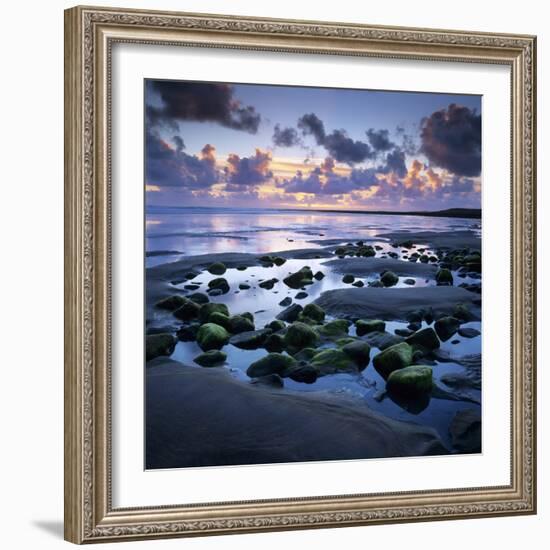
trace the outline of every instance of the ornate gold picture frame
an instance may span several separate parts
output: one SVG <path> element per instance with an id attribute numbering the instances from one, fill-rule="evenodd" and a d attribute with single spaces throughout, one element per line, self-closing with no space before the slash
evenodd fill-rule
<path id="1" fill-rule="evenodd" d="M 267 19 L 88 7 L 74 7 L 65 12 L 65 522 L 65 539 L 75 543 L 84 543 L 268 531 L 527 514 L 536 513 L 536 375 L 535 369 L 536 257 L 536 110 L 536 38 L 531 36 L 356 25 L 352 24 Z M 111 207 L 111 52 L 115 43 L 128 43 L 298 53 L 504 65 L 511 70 L 511 111 L 512 261 L 511 266 L 512 340 L 510 485 L 406 492 L 275 499 L 125 508 L 112 507 L 111 411 L 113 395 L 111 389 Z"/>

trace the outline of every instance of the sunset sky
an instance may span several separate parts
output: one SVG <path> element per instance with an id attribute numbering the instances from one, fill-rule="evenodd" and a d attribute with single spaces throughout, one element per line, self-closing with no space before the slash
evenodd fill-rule
<path id="1" fill-rule="evenodd" d="M 147 80 L 145 88 L 145 144 L 147 205 L 283 208 L 316 208 L 374 210 L 437 210 L 455 207 L 480 208 L 481 172 L 481 96 L 257 85 L 229 84 Z"/>

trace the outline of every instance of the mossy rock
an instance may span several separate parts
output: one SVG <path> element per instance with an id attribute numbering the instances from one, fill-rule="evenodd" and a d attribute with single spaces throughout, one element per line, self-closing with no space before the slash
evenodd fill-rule
<path id="1" fill-rule="evenodd" d="M 236 334 L 249 331 L 254 331 L 255 329 L 254 323 L 248 318 L 241 315 L 234 315 L 229 320 L 229 329 L 231 333 Z"/>
<path id="2" fill-rule="evenodd" d="M 160 356 L 170 356 L 174 351 L 176 343 L 176 339 L 171 334 L 165 333 L 150 335 L 146 336 L 146 362 Z"/>
<path id="3" fill-rule="evenodd" d="M 436 349 L 440 347 L 440 343 L 436 333 L 433 328 L 429 327 L 424 329 L 420 330 L 409 336 L 406 340 L 406 342 L 414 347 L 418 347 L 423 348 L 428 350 L 432 350 Z"/>
<path id="4" fill-rule="evenodd" d="M 288 327 L 287 331 L 284 337 L 286 347 L 298 350 L 308 347 L 314 347 L 318 340 L 318 334 L 311 327 L 304 323 L 297 321 Z"/>
<path id="5" fill-rule="evenodd" d="M 214 323 L 206 323 L 200 327 L 197 333 L 197 342 L 200 348 L 204 351 L 208 351 L 216 349 L 220 349 L 229 342 L 230 335 L 227 330 L 223 327 Z"/>
<path id="6" fill-rule="evenodd" d="M 306 285 L 309 285 L 313 283 L 313 274 L 310 267 L 305 266 L 298 271 L 289 275 L 285 278 L 283 280 L 284 283 L 291 288 L 298 289 Z"/>
<path id="7" fill-rule="evenodd" d="M 209 298 L 206 294 L 199 292 L 195 292 L 197 293 L 190 294 L 188 297 L 189 300 L 196 302 L 196 303 L 201 305 L 205 304 L 209 302 Z"/>
<path id="8" fill-rule="evenodd" d="M 172 295 L 161 300 L 156 303 L 155 307 L 166 310 L 170 311 L 174 311 L 181 307 L 186 302 L 186 298 L 179 295 Z"/>
<path id="9" fill-rule="evenodd" d="M 236 347 L 243 349 L 257 349 L 263 347 L 266 340 L 272 332 L 270 329 L 260 329 L 262 330 L 248 331 L 232 336 L 229 342 Z"/>
<path id="10" fill-rule="evenodd" d="M 280 301 L 278 305 L 282 307 L 287 307 L 291 305 L 292 303 L 292 298 L 288 297 L 285 297 L 284 299 Z"/>
<path id="11" fill-rule="evenodd" d="M 259 287 L 263 289 L 270 290 L 274 288 L 275 283 L 279 281 L 278 280 L 274 278 L 275 279 L 271 279 L 263 281 L 258 284 Z"/>
<path id="12" fill-rule="evenodd" d="M 178 309 L 173 312 L 173 315 L 177 318 L 181 320 L 186 321 L 197 319 L 199 315 L 201 309 L 201 305 L 189 299 L 185 299 L 184 303 Z"/>
<path id="13" fill-rule="evenodd" d="M 221 291 L 222 294 L 225 294 L 229 292 L 230 288 L 229 284 L 225 278 L 221 277 L 222 278 L 216 278 L 211 280 L 208 284 L 209 289 L 212 291 Z"/>
<path id="14" fill-rule="evenodd" d="M 391 271 L 385 271 L 380 278 L 381 283 L 386 287 L 389 287 L 394 286 L 398 283 L 399 279 L 397 275 Z"/>
<path id="15" fill-rule="evenodd" d="M 360 369 L 364 369 L 369 363 L 370 359 L 370 348 L 369 344 L 361 340 L 357 340 L 344 345 L 341 349 L 343 352 L 351 358 L 356 364 Z"/>
<path id="16" fill-rule="evenodd" d="M 357 340 L 353 337 L 342 337 L 344 338 L 339 338 L 339 339 L 335 341 L 336 345 L 341 348 L 347 344 L 349 344 L 356 341 Z"/>
<path id="17" fill-rule="evenodd" d="M 453 278 L 452 274 L 450 270 L 445 268 L 442 268 L 437 271 L 435 278 L 437 285 L 453 285 Z"/>
<path id="18" fill-rule="evenodd" d="M 285 376 L 297 382 L 303 383 L 310 384 L 314 383 L 317 379 L 319 375 L 318 370 L 314 366 L 307 364 L 303 365 L 298 365 L 286 371 Z"/>
<path id="19" fill-rule="evenodd" d="M 380 320 L 366 320 L 360 319 L 355 322 L 357 336 L 361 336 L 373 332 L 384 332 L 386 325 L 384 321 Z"/>
<path id="20" fill-rule="evenodd" d="M 318 271 L 313 275 L 314 279 L 318 281 L 322 280 L 325 276 L 323 272 L 319 271 Z"/>
<path id="21" fill-rule="evenodd" d="M 254 323 L 254 315 L 250 312 L 242 312 L 244 313 L 240 313 L 240 316 L 245 318 L 249 320 L 253 323 Z"/>
<path id="22" fill-rule="evenodd" d="M 315 327 L 317 331 L 322 337 L 334 340 L 347 336 L 349 331 L 350 321 L 343 319 L 337 319 L 327 323 L 324 325 Z"/>
<path id="23" fill-rule="evenodd" d="M 207 303 L 201 306 L 199 314 L 199 321 L 202 323 L 208 322 L 209 318 L 212 313 L 217 312 L 229 317 L 230 315 L 228 307 L 224 304 L 220 303 Z"/>
<path id="24" fill-rule="evenodd" d="M 280 334 L 269 334 L 265 340 L 263 346 L 267 351 L 272 352 L 281 352 L 285 350 L 285 345 L 284 336 Z"/>
<path id="25" fill-rule="evenodd" d="M 280 266 L 286 263 L 286 259 L 281 257 L 275 257 L 273 258 L 273 262 L 276 266 Z"/>
<path id="26" fill-rule="evenodd" d="M 311 360 L 310 364 L 318 370 L 320 374 L 325 375 L 341 372 L 355 372 L 358 370 L 356 362 L 346 353 L 341 349 L 330 348 L 318 352 Z"/>
<path id="27" fill-rule="evenodd" d="M 434 327 L 437 334 L 442 341 L 446 341 L 450 339 L 457 331 L 460 325 L 460 321 L 454 317 L 447 316 L 437 320 L 434 324 Z"/>
<path id="28" fill-rule="evenodd" d="M 225 362 L 227 358 L 227 354 L 219 350 L 214 349 L 201 354 L 193 359 L 193 361 L 201 366 L 205 367 L 209 367 L 220 366 Z"/>
<path id="29" fill-rule="evenodd" d="M 196 336 L 200 325 L 199 323 L 192 323 L 190 324 L 185 324 L 179 328 L 176 334 L 177 338 L 181 341 L 187 342 L 196 340 Z"/>
<path id="30" fill-rule="evenodd" d="M 269 353 L 269 354 L 254 362 L 249 366 L 246 372 L 249 377 L 254 378 L 271 374 L 281 374 L 297 365 L 297 361 L 292 357 L 288 355 L 279 353 Z"/>
<path id="31" fill-rule="evenodd" d="M 274 320 L 269 323 L 266 327 L 274 331 L 275 332 L 285 329 L 286 325 L 284 321 L 278 320 Z"/>
<path id="32" fill-rule="evenodd" d="M 402 342 L 389 347 L 374 357 L 373 362 L 374 367 L 381 376 L 387 379 L 391 372 L 411 365 L 413 358 L 413 349 L 409 344 Z"/>
<path id="33" fill-rule="evenodd" d="M 297 361 L 301 361 L 308 362 L 318 353 L 318 349 L 308 347 L 301 350 L 294 354 L 293 356 Z"/>
<path id="34" fill-rule="evenodd" d="M 386 389 L 390 395 L 393 393 L 403 396 L 417 396 L 431 393 L 433 385 L 433 379 L 432 370 L 429 366 L 421 365 L 412 365 L 392 372 L 387 379 Z"/>
<path id="35" fill-rule="evenodd" d="M 226 271 L 227 269 L 224 263 L 220 262 L 214 262 L 216 263 L 212 263 L 208 268 L 208 270 L 211 274 L 218 275 L 223 275 Z"/>
<path id="36" fill-rule="evenodd" d="M 474 317 L 466 305 L 460 303 L 455 306 L 453 312 L 453 317 L 466 322 L 470 321 L 474 319 Z"/>
<path id="37" fill-rule="evenodd" d="M 214 323 L 223 327 L 228 331 L 231 332 L 231 325 L 230 318 L 224 314 L 220 312 L 214 312 L 209 316 L 208 323 Z"/>
<path id="38" fill-rule="evenodd" d="M 342 279 L 342 283 L 343 282 L 346 284 L 350 284 L 354 282 L 355 278 L 353 275 L 349 274 L 345 274 Z"/>
<path id="39" fill-rule="evenodd" d="M 285 321 L 291 323 L 297 320 L 299 316 L 303 309 L 302 305 L 296 304 L 292 304 L 277 315 L 275 319 Z"/>
<path id="40" fill-rule="evenodd" d="M 325 318 L 325 312 L 321 307 L 314 303 L 310 303 L 305 306 L 303 310 L 302 315 L 303 315 L 319 323 L 323 322 Z"/>

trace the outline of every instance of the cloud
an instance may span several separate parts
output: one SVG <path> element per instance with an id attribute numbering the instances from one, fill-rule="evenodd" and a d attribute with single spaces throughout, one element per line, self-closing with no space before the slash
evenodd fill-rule
<path id="1" fill-rule="evenodd" d="M 386 160 L 385 165 L 382 165 L 377 168 L 378 172 L 385 174 L 394 173 L 398 176 L 402 178 L 407 174 L 407 170 L 405 162 L 405 153 L 397 148 L 390 152 L 386 156 Z"/>
<path id="2" fill-rule="evenodd" d="M 230 154 L 227 159 L 228 164 L 225 171 L 228 186 L 226 190 L 232 190 L 241 186 L 256 186 L 271 179 L 273 174 L 270 168 L 272 157 L 270 152 L 264 152 L 257 148 L 254 155 L 250 157 L 240 157 L 235 154 Z"/>
<path id="3" fill-rule="evenodd" d="M 396 145 L 389 139 L 389 131 L 386 129 L 381 129 L 377 131 L 371 128 L 366 131 L 367 138 L 370 144 L 374 150 L 381 152 L 387 151 Z"/>
<path id="4" fill-rule="evenodd" d="M 323 145 L 325 140 L 326 135 L 323 121 L 313 113 L 309 113 L 302 116 L 298 121 L 298 128 L 302 131 L 303 135 L 312 135 L 315 139 L 318 145 Z"/>
<path id="5" fill-rule="evenodd" d="M 183 140 L 179 135 L 175 135 L 172 139 L 176 145 L 176 151 L 181 152 L 184 148 L 185 150 L 185 145 Z"/>
<path id="6" fill-rule="evenodd" d="M 213 122 L 232 129 L 245 131 L 253 134 L 257 132 L 261 119 L 260 115 L 253 106 L 246 106 L 234 97 L 234 87 L 228 84 L 151 80 L 147 84 L 147 98 L 152 101 L 154 94 L 158 95 L 160 106 L 153 103 L 148 103 L 146 109 L 147 122 L 154 126 L 166 126 L 174 129 L 177 122 L 184 121 Z"/>
<path id="7" fill-rule="evenodd" d="M 421 141 L 421 150 L 434 165 L 444 168 L 460 176 L 478 176 L 481 172 L 481 116 L 476 110 L 454 104 L 450 104 L 447 109 L 443 109 L 435 112 L 427 118 L 423 119 L 420 133 Z"/>
<path id="8" fill-rule="evenodd" d="M 279 124 L 276 124 L 274 128 L 274 132 L 272 138 L 274 145 L 281 147 L 290 147 L 301 144 L 301 141 L 299 136 L 297 130 L 291 127 L 281 128 Z"/>

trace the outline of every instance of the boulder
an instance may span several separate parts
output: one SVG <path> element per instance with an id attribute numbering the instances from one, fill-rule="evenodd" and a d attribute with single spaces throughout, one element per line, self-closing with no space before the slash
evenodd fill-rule
<path id="1" fill-rule="evenodd" d="M 193 359 L 193 361 L 201 366 L 206 367 L 212 367 L 222 365 L 225 361 L 227 357 L 226 353 L 219 350 L 214 349 L 201 354 Z"/>
<path id="2" fill-rule="evenodd" d="M 407 337 L 406 342 L 410 345 L 414 347 L 418 347 L 430 350 L 436 349 L 440 347 L 440 343 L 436 333 L 433 328 L 429 327 L 418 331 L 411 335 L 412 336 Z"/>
<path id="3" fill-rule="evenodd" d="M 213 290 L 214 291 L 221 291 L 222 294 L 225 294 L 229 292 L 230 288 L 229 284 L 225 278 L 221 277 L 217 278 L 211 280 L 208 284 L 211 294 Z"/>
<path id="4" fill-rule="evenodd" d="M 286 325 L 284 321 L 279 320 L 275 320 L 267 324 L 265 328 L 270 328 L 273 332 L 277 332 L 281 330 L 285 329 Z"/>
<path id="5" fill-rule="evenodd" d="M 273 257 L 273 262 L 276 266 L 280 266 L 286 263 L 286 259 L 281 257 Z"/>
<path id="6" fill-rule="evenodd" d="M 249 366 L 246 372 L 249 377 L 254 378 L 274 374 L 278 374 L 280 375 L 298 364 L 294 358 L 288 355 L 279 353 L 269 353 L 269 354 L 254 362 Z"/>
<path id="7" fill-rule="evenodd" d="M 220 262 L 214 262 L 216 263 L 212 263 L 208 268 L 208 270 L 211 274 L 218 275 L 223 275 L 226 271 L 226 267 L 224 263 Z"/>
<path id="8" fill-rule="evenodd" d="M 361 288 L 365 286 L 364 282 L 361 280 L 357 280 L 352 283 L 352 286 L 359 288 Z"/>
<path id="9" fill-rule="evenodd" d="M 445 285 L 452 286 L 453 284 L 453 278 L 452 274 L 450 270 L 446 268 L 442 268 L 437 271 L 435 277 L 436 283 L 441 286 Z"/>
<path id="10" fill-rule="evenodd" d="M 304 348 L 298 352 L 293 355 L 293 356 L 297 361 L 304 362 L 309 362 L 315 355 L 318 351 L 317 349 L 313 348 Z"/>
<path id="11" fill-rule="evenodd" d="M 284 383 L 282 378 L 277 374 L 269 374 L 264 376 L 253 378 L 251 381 L 252 384 L 256 384 L 274 388 L 280 388 L 284 387 Z"/>
<path id="12" fill-rule="evenodd" d="M 146 362 L 160 356 L 170 356 L 174 351 L 176 343 L 176 339 L 171 334 L 165 333 L 149 335 L 146 336 Z"/>
<path id="13" fill-rule="evenodd" d="M 249 331 L 254 331 L 255 327 L 254 323 L 248 318 L 241 315 L 234 315 L 229 320 L 229 329 L 231 333 L 236 334 Z"/>
<path id="14" fill-rule="evenodd" d="M 311 360 L 311 365 L 322 375 L 333 374 L 339 372 L 357 372 L 358 367 L 355 361 L 346 353 L 341 349 L 330 348 L 319 351 Z"/>
<path id="15" fill-rule="evenodd" d="M 373 332 L 384 332 L 386 325 L 384 321 L 380 320 L 366 320 L 360 319 L 355 322 L 357 336 L 361 336 Z"/>
<path id="16" fill-rule="evenodd" d="M 347 336 L 349 331 L 350 321 L 343 319 L 336 319 L 325 324 L 317 327 L 317 332 L 323 337 L 331 340 L 335 340 Z"/>
<path id="17" fill-rule="evenodd" d="M 230 336 L 226 329 L 223 327 L 214 323 L 208 323 L 201 325 L 197 333 L 197 342 L 200 348 L 204 351 L 208 351 L 222 348 L 229 340 Z"/>
<path id="18" fill-rule="evenodd" d="M 189 294 L 188 299 L 201 305 L 205 304 L 209 302 L 209 298 L 206 294 L 199 292 L 195 292 L 197 293 Z"/>
<path id="19" fill-rule="evenodd" d="M 260 329 L 262 330 L 248 331 L 235 335 L 230 338 L 229 343 L 241 349 L 257 349 L 263 346 L 268 336 L 273 332 L 269 329 Z"/>
<path id="20" fill-rule="evenodd" d="M 321 271 L 317 271 L 314 275 L 314 279 L 318 281 L 322 280 L 325 276 Z"/>
<path id="21" fill-rule="evenodd" d="M 266 339 L 263 346 L 267 351 L 272 352 L 282 352 L 285 348 L 285 344 L 284 337 L 280 334 L 270 334 Z"/>
<path id="22" fill-rule="evenodd" d="M 306 364 L 304 365 L 298 365 L 294 367 L 287 371 L 286 376 L 297 382 L 303 383 L 310 384 L 314 383 L 317 379 L 319 374 L 316 368 L 311 365 Z"/>
<path id="23" fill-rule="evenodd" d="M 254 323 L 254 317 L 252 313 L 250 312 L 244 312 L 240 314 L 240 316 L 245 318 L 249 320 L 253 323 Z"/>
<path id="24" fill-rule="evenodd" d="M 389 287 L 394 286 L 398 283 L 399 279 L 397 275 L 391 271 L 385 271 L 380 278 L 380 282 L 385 286 L 383 287 Z"/>
<path id="25" fill-rule="evenodd" d="M 479 411 L 475 409 L 465 409 L 457 412 L 451 422 L 449 429 L 452 444 L 455 449 L 462 453 L 481 453 L 481 417 Z"/>
<path id="26" fill-rule="evenodd" d="M 391 372 L 387 380 L 386 389 L 390 396 L 393 394 L 412 397 L 424 395 L 431 393 L 433 384 L 431 367 L 423 365 L 413 365 Z"/>
<path id="27" fill-rule="evenodd" d="M 259 287 L 264 289 L 271 290 L 274 286 L 277 281 L 278 283 L 278 280 L 276 279 L 269 279 L 264 281 L 263 281 L 258 284 Z"/>
<path id="28" fill-rule="evenodd" d="M 325 313 L 323 309 L 319 306 L 313 303 L 310 303 L 303 308 L 302 315 L 303 315 L 319 323 L 323 322 L 325 318 Z"/>
<path id="29" fill-rule="evenodd" d="M 306 285 L 309 285 L 313 283 L 313 274 L 311 270 L 308 266 L 305 266 L 298 271 L 287 276 L 283 281 L 287 286 L 294 289 L 298 289 Z"/>
<path id="30" fill-rule="evenodd" d="M 281 301 L 280 300 L 279 305 L 283 307 L 287 307 L 291 305 L 292 303 L 292 298 L 288 297 L 286 297 Z"/>
<path id="31" fill-rule="evenodd" d="M 251 288 L 251 285 L 247 283 L 240 283 L 239 285 L 239 289 L 242 290 L 247 290 Z"/>
<path id="32" fill-rule="evenodd" d="M 457 304 L 454 308 L 453 313 L 453 317 L 465 322 L 472 321 L 474 317 L 467 306 L 463 304 Z"/>
<path id="33" fill-rule="evenodd" d="M 370 348 L 369 344 L 361 340 L 357 340 L 346 344 L 341 348 L 343 352 L 351 358 L 356 364 L 360 369 L 364 369 L 369 363 L 370 359 Z"/>
<path id="34" fill-rule="evenodd" d="M 281 312 L 276 316 L 276 319 L 291 323 L 295 321 L 304 308 L 298 304 L 293 304 Z"/>
<path id="35" fill-rule="evenodd" d="M 187 342 L 188 341 L 195 341 L 198 330 L 200 326 L 198 323 L 192 323 L 190 324 L 186 324 L 181 326 L 178 330 L 176 334 L 177 338 L 181 341 Z"/>
<path id="36" fill-rule="evenodd" d="M 412 286 L 416 284 L 415 279 L 409 278 L 407 278 L 403 280 L 403 283 L 407 285 Z"/>
<path id="37" fill-rule="evenodd" d="M 154 306 L 160 309 L 164 309 L 170 311 L 175 311 L 180 307 L 186 302 L 186 298 L 179 295 L 173 295 L 160 300 Z"/>
<path id="38" fill-rule="evenodd" d="M 297 321 L 290 325 L 284 337 L 286 347 L 298 351 L 301 349 L 308 347 L 314 347 L 318 340 L 318 334 L 311 327 L 304 323 Z"/>
<path id="39" fill-rule="evenodd" d="M 379 348 L 380 350 L 384 350 L 396 344 L 403 342 L 404 338 L 395 334 L 392 334 L 388 332 L 381 332 L 378 331 L 369 333 L 362 338 L 373 347 Z"/>
<path id="40" fill-rule="evenodd" d="M 300 300 L 304 299 L 308 297 L 308 293 L 304 291 L 300 291 L 295 295 L 295 299 Z"/>
<path id="41" fill-rule="evenodd" d="M 480 331 L 474 328 L 464 327 L 466 328 L 459 328 L 458 330 L 458 334 L 463 337 L 468 338 L 473 338 L 480 335 L 481 333 Z"/>
<path id="42" fill-rule="evenodd" d="M 189 299 L 185 299 L 184 303 L 177 309 L 173 313 L 174 316 L 180 320 L 187 321 L 198 318 L 201 307 L 201 305 Z"/>
<path id="43" fill-rule="evenodd" d="M 229 317 L 220 312 L 214 312 L 209 316 L 208 323 L 214 323 L 223 327 L 228 331 L 231 332 L 231 323 Z"/>
<path id="44" fill-rule="evenodd" d="M 460 321 L 453 317 L 449 316 L 445 316 L 435 321 L 434 326 L 436 332 L 439 337 L 442 341 L 446 341 L 450 339 L 457 331 L 460 325 Z"/>
<path id="45" fill-rule="evenodd" d="M 412 364 L 413 357 L 413 349 L 409 344 L 402 342 L 389 347 L 374 357 L 373 362 L 374 367 L 381 376 L 386 379 L 393 371 L 404 368 Z"/>
<path id="46" fill-rule="evenodd" d="M 349 274 L 345 274 L 342 279 L 342 283 L 343 282 L 346 284 L 350 284 L 354 282 L 355 278 L 353 275 Z"/>
<path id="47" fill-rule="evenodd" d="M 208 322 L 209 318 L 212 313 L 217 312 L 221 313 L 228 317 L 230 316 L 228 308 L 225 304 L 217 303 L 207 303 L 202 305 L 200 309 L 199 316 L 199 320 L 202 324 Z"/>

